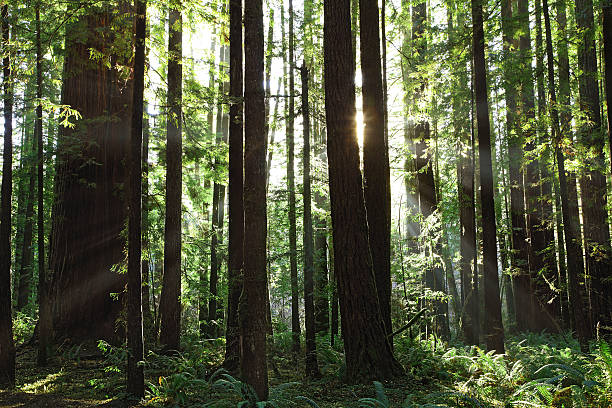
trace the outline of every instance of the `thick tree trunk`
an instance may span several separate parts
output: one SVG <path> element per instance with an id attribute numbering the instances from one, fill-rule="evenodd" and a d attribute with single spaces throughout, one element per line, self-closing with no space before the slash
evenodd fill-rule
<path id="1" fill-rule="evenodd" d="M 603 27 L 603 41 L 605 68 L 605 81 L 606 102 L 607 114 L 608 136 L 609 146 L 612 146 L 612 59 L 612 3 L 609 1 L 602 2 Z M 607 303 L 607 320 L 604 321 L 609 325 L 612 321 L 612 285 L 608 277 L 608 281 L 604 291 L 607 295 L 601 300 Z M 610 155 L 612 159 L 612 148 Z"/>
<path id="2" fill-rule="evenodd" d="M 610 321 L 607 302 L 607 297 L 612 289 L 611 284 L 605 281 L 609 274 L 611 258 L 608 214 L 606 208 L 607 198 L 604 151 L 605 139 L 601 128 L 600 103 L 598 84 L 598 74 L 595 41 L 595 31 L 592 0 L 576 0 L 575 12 L 576 26 L 580 33 L 578 44 L 578 64 L 581 74 L 578 79 L 579 87 L 579 101 L 580 109 L 588 121 L 583 123 L 578 132 L 578 142 L 589 153 L 588 157 L 580 158 L 585 161 L 586 169 L 581 176 L 580 182 L 582 201 L 582 210 L 586 248 L 587 272 L 591 279 L 591 294 L 590 299 L 593 328 L 599 324 L 607 325 Z"/>
<path id="3" fill-rule="evenodd" d="M 128 257 L 128 274 L 127 337 L 128 353 L 127 376 L 127 392 L 139 398 L 144 397 L 144 372 L 142 362 L 144 355 L 143 331 L 142 290 L 142 197 L 142 145 L 143 123 L 143 105 L 145 66 L 146 16 L 146 0 L 135 0 L 135 31 L 134 78 L 130 148 L 129 192 Z"/>
<path id="4" fill-rule="evenodd" d="M 11 62 L 10 55 L 7 51 L 9 40 L 8 6 L 4 5 L 1 12 L 2 22 L 2 36 L 4 52 L 3 63 L 4 137 L 3 163 L 0 199 L 0 340 L 0 386 L 4 388 L 12 387 L 15 382 L 15 348 L 13 338 L 11 294 L 11 249 L 10 245 L 11 225 L 12 170 L 13 157 L 12 132 L 13 89 L 11 83 Z"/>
<path id="5" fill-rule="evenodd" d="M 501 314 L 501 306 L 499 294 L 499 282 L 497 270 L 496 227 L 493 194 L 493 183 L 490 128 L 487 95 L 485 49 L 483 22 L 482 0 L 472 0 L 473 39 L 473 50 L 477 122 L 479 149 L 481 196 L 483 231 L 482 235 L 483 243 L 484 288 L 485 308 L 485 337 L 487 350 L 494 350 L 498 353 L 504 353 L 504 335 Z"/>
<path id="6" fill-rule="evenodd" d="M 245 68 L 244 107 L 245 117 L 244 193 L 244 236 L 249 238 L 244 240 L 244 253 L 249 255 L 244 257 L 244 290 L 241 297 L 240 314 L 241 340 L 241 370 L 244 381 L 253 386 L 260 400 L 268 400 L 268 378 L 266 358 L 266 336 L 268 325 L 267 300 L 266 243 L 267 226 L 266 215 L 266 163 L 265 116 L 264 69 L 263 65 L 264 53 L 262 0 L 250 0 L 245 2 L 244 15 L 245 43 Z"/>
<path id="7" fill-rule="evenodd" d="M 356 113 L 355 104 L 354 68 L 351 37 L 350 0 L 343 0 L 335 2 L 324 2 L 324 52 L 326 115 L 328 134 L 327 143 L 332 221 L 332 228 L 334 236 L 334 270 L 338 285 L 346 361 L 346 380 L 350 382 L 366 381 L 392 377 L 404 371 L 393 356 L 392 349 L 386 337 L 376 294 L 376 286 L 368 242 L 368 230 L 359 161 L 359 152 L 354 118 Z"/>
<path id="8" fill-rule="evenodd" d="M 229 255 L 228 268 L 228 302 L 225 357 L 224 367 L 234 374 L 238 372 L 240 361 L 240 330 L 238 316 L 238 306 L 243 286 L 242 277 L 244 234 L 243 179 L 243 89 L 242 0 L 230 0 L 229 6 L 230 30 L 229 36 L 230 80 L 229 141 L 229 163 L 228 170 L 229 176 L 228 199 L 229 224 L 228 229 L 228 251 Z"/>
<path id="9" fill-rule="evenodd" d="M 182 190 L 182 17 L 179 5 L 169 10 L 168 71 L 168 113 L 167 117 L 166 176 L 166 207 L 164 237 L 164 267 L 163 284 L 160 305 L 161 324 L 160 343 L 167 349 L 176 350 L 180 349 L 181 314 L 181 232 L 182 210 L 181 206 Z"/>
<path id="10" fill-rule="evenodd" d="M 118 16 L 122 13 L 113 11 L 102 12 L 92 7 L 79 21 L 71 21 L 66 28 L 66 50 L 62 98 L 61 103 L 77 108 L 82 116 L 73 129 L 61 127 L 58 140 L 55 200 L 50 245 L 50 260 L 49 269 L 53 277 L 54 317 L 53 325 L 59 337 L 68 337 L 72 340 L 85 339 L 119 340 L 125 333 L 116 333 L 116 320 L 122 308 L 122 301 L 111 297 L 109 293 L 123 293 L 127 276 L 116 273 L 114 266 L 124 261 L 125 240 L 121 235 L 127 216 L 127 156 L 129 145 L 131 124 L 132 80 L 126 82 L 114 65 L 131 65 L 123 58 L 131 52 L 131 42 L 124 43 L 127 49 L 121 49 L 111 56 L 112 68 L 107 67 L 104 62 L 90 59 L 90 49 L 107 49 L 114 38 L 113 31 L 122 26 L 129 33 L 133 22 Z M 121 12 L 129 7 L 127 3 L 120 3 Z M 68 6 L 73 9 L 78 6 L 72 3 Z"/>
<path id="11" fill-rule="evenodd" d="M 387 144 L 385 139 L 384 112 L 384 96 L 382 83 L 378 0 L 359 0 L 360 22 L 360 48 L 364 123 L 363 160 L 364 193 L 367 215 L 370 248 L 372 256 L 378 298 L 385 331 L 388 335 L 392 332 L 391 317 L 390 237 L 391 219 L 391 196 L 389 186 L 390 174 Z"/>

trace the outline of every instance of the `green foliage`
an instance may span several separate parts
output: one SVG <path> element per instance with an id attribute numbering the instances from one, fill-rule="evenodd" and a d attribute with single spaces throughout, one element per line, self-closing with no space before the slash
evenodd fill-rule
<path id="1" fill-rule="evenodd" d="M 13 335 L 16 346 L 17 345 L 25 343 L 30 340 L 34 332 L 36 324 L 36 319 L 24 313 L 17 311 L 14 319 L 13 320 Z"/>

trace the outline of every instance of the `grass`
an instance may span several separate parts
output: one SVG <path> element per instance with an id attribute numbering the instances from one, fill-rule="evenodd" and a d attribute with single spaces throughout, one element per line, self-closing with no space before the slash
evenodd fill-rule
<path id="1" fill-rule="evenodd" d="M 325 338 L 319 339 L 319 361 L 324 377 L 311 382 L 303 377 L 303 361 L 293 362 L 288 353 L 289 348 L 281 341 L 275 343 L 272 357 L 279 374 L 270 371 L 271 392 L 268 406 L 338 408 L 364 407 L 381 408 L 462 407 L 612 407 L 612 354 L 608 342 L 592 343 L 591 353 L 583 354 L 577 343 L 566 335 L 529 334 L 507 340 L 507 355 L 493 355 L 478 348 L 465 346 L 443 347 L 430 341 L 418 341 L 404 337 L 395 342 L 396 355 L 406 368 L 407 375 L 392 382 L 348 386 L 342 382 L 343 358 L 340 349 L 330 347 Z M 87 343 L 60 348 L 45 368 L 36 367 L 35 349 L 23 348 L 18 355 L 17 387 L 14 391 L 0 391 L 0 407 L 164 407 L 168 406 L 201 407 L 240 407 L 257 406 L 256 399 L 245 385 L 222 371 L 215 371 L 223 357 L 223 341 L 206 342 L 186 336 L 183 354 L 172 357 L 150 352 L 146 364 L 147 397 L 139 402 L 126 400 L 124 374 L 125 350 L 102 343 Z"/>

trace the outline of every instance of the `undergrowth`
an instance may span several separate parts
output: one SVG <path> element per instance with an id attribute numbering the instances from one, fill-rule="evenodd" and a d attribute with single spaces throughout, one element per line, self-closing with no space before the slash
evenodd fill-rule
<path id="1" fill-rule="evenodd" d="M 267 401 L 260 400 L 251 387 L 218 367 L 223 360 L 224 340 L 202 341 L 194 337 L 185 339 L 182 352 L 170 356 L 154 351 L 148 353 L 146 360 L 147 393 L 140 405 L 151 407 L 222 407 L 255 408 L 265 407 L 358 408 L 493 407 L 552 407 L 557 408 L 612 407 L 612 346 L 604 340 L 591 344 L 590 353 L 583 353 L 575 340 L 566 335 L 530 334 L 508 339 L 506 355 L 495 355 L 473 346 L 445 346 L 434 338 L 424 341 L 406 336 L 395 340 L 395 354 L 406 369 L 406 376 L 391 382 L 377 382 L 363 386 L 350 386 L 343 383 L 344 365 L 341 342 L 331 347 L 327 337 L 318 338 L 318 358 L 323 379 L 310 381 L 302 376 L 304 360 L 291 358 L 290 343 L 279 336 L 271 345 L 270 374 L 271 382 L 270 395 Z M 127 355 L 124 347 L 115 347 L 100 341 L 98 347 L 103 356 L 92 379 L 83 379 L 83 387 L 112 398 L 124 398 L 124 370 Z M 83 352 L 80 344 L 65 349 L 58 359 L 64 362 L 63 373 L 80 367 L 82 376 L 89 361 L 80 361 Z M 22 391 L 30 392 L 25 384 Z"/>

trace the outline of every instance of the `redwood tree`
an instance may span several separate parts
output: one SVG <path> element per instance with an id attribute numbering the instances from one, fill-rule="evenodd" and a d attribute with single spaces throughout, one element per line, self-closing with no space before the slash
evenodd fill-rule
<path id="1" fill-rule="evenodd" d="M 243 87 L 242 0 L 230 0 L 229 7 L 229 54 L 230 68 L 229 153 L 229 166 L 228 210 L 229 214 L 228 241 L 228 302 L 225 358 L 224 365 L 230 372 L 234 373 L 238 371 L 240 359 L 240 338 L 238 314 L 238 305 L 243 286 L 242 279 L 244 228 L 243 183 Z"/>
<path id="2" fill-rule="evenodd" d="M 15 348 L 13 338 L 11 292 L 11 249 L 10 245 L 11 223 L 12 175 L 13 150 L 12 139 L 13 90 L 11 84 L 11 64 L 10 55 L 7 51 L 9 39 L 8 6 L 4 5 L 1 12 L 2 20 L 2 36 L 4 53 L 3 64 L 4 142 L 2 180 L 0 198 L 0 386 L 5 387 L 13 386 L 15 382 Z"/>
<path id="3" fill-rule="evenodd" d="M 375 278 L 368 243 L 368 229 L 359 160 L 359 149 L 356 136 L 355 117 L 355 70 L 352 50 L 350 0 L 324 2 L 324 61 L 326 118 L 328 134 L 327 143 L 334 254 L 334 270 L 338 287 L 346 363 L 346 381 L 353 382 L 390 378 L 402 372 L 402 368 L 395 359 L 384 329 L 377 297 Z"/>
<path id="4" fill-rule="evenodd" d="M 364 192 L 367 215 L 369 238 L 378 297 L 384 327 L 387 334 L 392 333 L 391 320 L 391 290 L 390 257 L 391 199 L 389 184 L 390 175 L 388 149 L 385 137 L 384 106 L 381 65 L 381 58 L 378 11 L 378 0 L 359 0 L 360 25 L 360 49 L 362 80 L 364 126 L 363 159 Z"/>
<path id="5" fill-rule="evenodd" d="M 487 350 L 494 350 L 498 353 L 504 353 L 504 334 L 501 313 L 501 307 L 497 266 L 496 227 L 493 192 L 493 179 L 491 149 L 491 138 L 486 77 L 485 44 L 484 37 L 482 0 L 472 0 L 473 44 L 474 78 L 474 87 L 476 102 L 477 128 L 478 134 L 481 194 L 483 257 L 484 277 L 485 317 L 485 338 Z"/>
<path id="6" fill-rule="evenodd" d="M 108 67 L 103 59 L 90 59 L 91 50 L 113 50 L 110 60 L 114 64 L 130 67 L 131 41 L 133 21 L 127 11 L 128 3 L 120 3 L 119 10 L 101 9 L 94 6 L 87 6 L 78 20 L 71 20 L 67 23 L 63 81 L 62 104 L 74 107 L 81 115 L 74 128 L 60 127 L 57 145 L 57 164 L 51 237 L 49 270 L 53 277 L 54 315 L 53 325 L 57 335 L 78 339 L 119 339 L 124 333 L 116 333 L 116 320 L 122 308 L 122 300 L 111 297 L 110 293 L 122 293 L 126 283 L 126 275 L 119 274 L 113 269 L 124 261 L 125 240 L 121 234 L 127 218 L 127 158 L 131 125 L 132 83 L 116 65 Z M 81 6 L 70 2 L 68 13 L 77 12 Z M 124 35 L 131 36 L 129 41 L 113 41 Z"/>
<path id="7" fill-rule="evenodd" d="M 128 252 L 128 265 L 127 338 L 128 348 L 127 387 L 128 393 L 140 398 L 144 397 L 144 372 L 142 362 L 144 355 L 143 331 L 142 296 L 142 235 L 141 231 L 142 223 L 142 148 L 144 83 L 146 27 L 146 0 L 135 0 L 135 32 L 134 77 L 131 132 L 130 146 L 129 195 Z"/>
<path id="8" fill-rule="evenodd" d="M 264 40 L 262 0 L 248 0 L 244 7 L 245 52 L 244 91 L 244 146 L 245 150 L 244 159 L 244 253 L 249 255 L 244 258 L 243 278 L 244 288 L 242 293 L 240 311 L 241 343 L 241 371 L 243 380 L 252 386 L 260 400 L 268 400 L 268 378 L 266 356 L 266 335 L 268 327 L 267 300 L 266 238 L 267 234 L 266 203 L 266 153 L 264 71 Z"/>
<path id="9" fill-rule="evenodd" d="M 166 124 L 167 130 L 166 161 L 166 204 L 164 238 L 164 267 L 163 284 L 160 305 L 161 324 L 160 341 L 166 348 L 176 350 L 180 349 L 181 289 L 181 237 L 182 159 L 182 18 L 180 4 L 172 4 L 169 11 L 168 68 L 168 112 Z"/>

